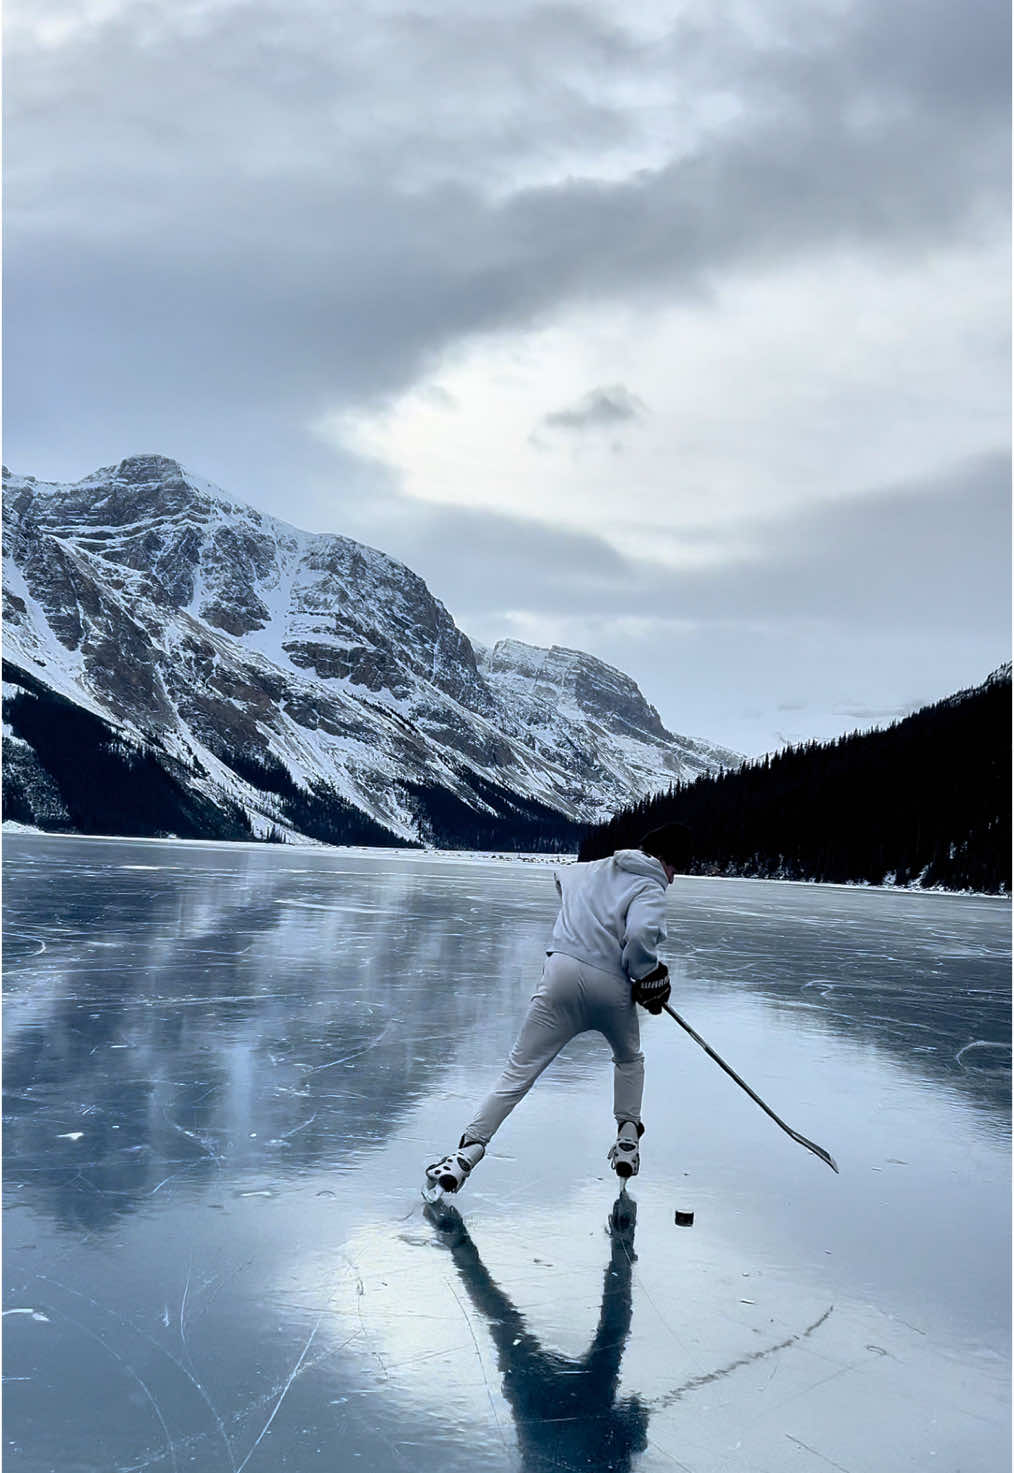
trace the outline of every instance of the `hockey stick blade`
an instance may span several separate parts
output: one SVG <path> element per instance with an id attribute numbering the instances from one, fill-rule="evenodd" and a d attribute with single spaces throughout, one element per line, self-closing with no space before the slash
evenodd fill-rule
<path id="1" fill-rule="evenodd" d="M 822 1160 L 837 1174 L 839 1169 L 831 1154 L 822 1147 L 800 1134 L 783 1121 L 726 1061 L 722 1059 L 700 1035 L 666 1002 L 664 1009 L 694 1040 L 707 1054 L 710 1058 L 720 1066 L 788 1136 Z"/>

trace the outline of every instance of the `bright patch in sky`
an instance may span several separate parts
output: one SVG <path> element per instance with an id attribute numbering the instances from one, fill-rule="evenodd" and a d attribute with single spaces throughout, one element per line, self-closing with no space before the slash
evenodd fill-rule
<path id="1" fill-rule="evenodd" d="M 725 280 L 706 301 L 657 306 L 643 302 L 572 310 L 537 328 L 480 336 L 446 351 L 426 376 L 376 411 L 341 411 L 317 423 L 323 437 L 394 469 L 400 491 L 423 502 L 485 508 L 597 533 L 627 556 L 657 558 L 675 567 L 700 567 L 750 556 L 750 524 L 818 502 L 865 494 L 882 486 L 886 465 L 898 481 L 933 475 L 988 444 L 1003 445 L 1006 432 L 1005 396 L 996 391 L 1006 376 L 1005 283 L 996 255 L 960 252 L 914 263 L 894 261 L 875 270 L 850 259 Z M 971 303 L 957 288 L 977 282 Z M 888 396 L 894 413 L 882 414 Z"/>

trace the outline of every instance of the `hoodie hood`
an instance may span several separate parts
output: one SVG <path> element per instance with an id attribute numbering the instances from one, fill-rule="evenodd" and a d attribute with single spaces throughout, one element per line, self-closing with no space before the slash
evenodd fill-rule
<path id="1" fill-rule="evenodd" d="M 637 849 L 618 850 L 613 856 L 613 861 L 620 870 L 638 876 L 655 880 L 666 887 L 666 873 L 660 860 Z"/>

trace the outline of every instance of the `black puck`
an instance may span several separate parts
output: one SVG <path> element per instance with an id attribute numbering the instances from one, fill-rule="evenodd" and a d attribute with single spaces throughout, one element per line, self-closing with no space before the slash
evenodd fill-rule
<path id="1" fill-rule="evenodd" d="M 688 1227 L 693 1225 L 694 1221 L 694 1212 L 676 1209 L 674 1215 L 674 1219 L 675 1225 Z"/>

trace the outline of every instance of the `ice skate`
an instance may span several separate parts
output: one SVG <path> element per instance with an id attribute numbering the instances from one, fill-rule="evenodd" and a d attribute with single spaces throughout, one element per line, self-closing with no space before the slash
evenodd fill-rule
<path id="1" fill-rule="evenodd" d="M 479 1142 L 471 1142 L 465 1143 L 463 1138 L 457 1149 L 442 1159 L 428 1166 L 425 1173 L 428 1186 L 449 1193 L 457 1192 L 485 1153 L 485 1146 Z"/>
<path id="2" fill-rule="evenodd" d="M 625 1121 L 620 1125 L 615 1143 L 610 1150 L 607 1158 L 619 1178 L 625 1180 L 639 1173 L 639 1139 L 644 1127 L 630 1121 Z"/>

